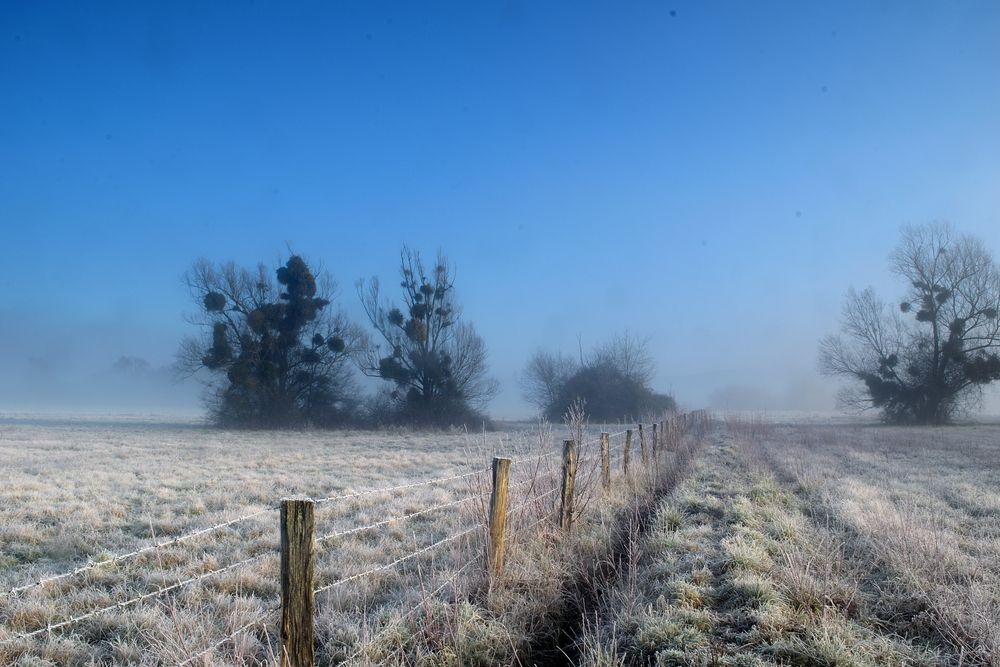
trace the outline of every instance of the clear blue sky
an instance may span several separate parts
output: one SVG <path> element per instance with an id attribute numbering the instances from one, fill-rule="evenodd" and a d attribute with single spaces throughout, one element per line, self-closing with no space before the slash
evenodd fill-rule
<path id="1" fill-rule="evenodd" d="M 343 307 L 359 315 L 353 281 L 373 274 L 392 278 L 401 242 L 432 254 L 440 246 L 456 264 L 466 314 L 486 338 L 504 392 L 492 407 L 501 416 L 524 412 L 513 377 L 536 346 L 571 351 L 626 328 L 649 337 L 660 366 L 657 384 L 697 407 L 716 387 L 739 384 L 793 399 L 816 391 L 816 340 L 836 328 L 846 287 L 872 284 L 894 296 L 885 260 L 904 224 L 946 219 L 1000 251 L 1000 4 L 992 2 L 771 3 L 767 2 L 489 3 L 89 3 L 7 2 L 0 11 L 0 408 L 30 403 L 18 386 L 40 372 L 67 403 L 86 404 L 86 379 L 104 371 L 121 353 L 142 356 L 156 366 L 170 363 L 191 306 L 179 277 L 196 257 L 276 264 L 289 247 L 323 264 L 340 281 Z"/>

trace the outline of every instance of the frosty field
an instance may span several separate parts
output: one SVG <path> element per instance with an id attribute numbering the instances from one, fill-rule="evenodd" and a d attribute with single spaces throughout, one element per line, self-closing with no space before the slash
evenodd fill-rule
<path id="1" fill-rule="evenodd" d="M 691 476 L 662 498 L 646 532 L 636 538 L 634 560 L 602 596 L 582 642 L 580 665 L 885 665 L 1000 665 L 1000 426 L 972 425 L 944 428 L 894 428 L 877 425 L 771 424 L 742 416 L 719 427 L 696 461 Z"/>
<path id="2" fill-rule="evenodd" d="M 365 575 L 317 596 L 317 629 L 321 662 L 386 660 L 385 651 L 421 651 L 392 636 L 388 650 L 378 642 L 416 604 L 429 604 L 438 588 L 442 596 L 482 584 L 481 535 L 488 501 L 486 468 L 494 451 L 528 461 L 515 463 L 512 479 L 512 524 L 510 568 L 526 580 L 546 576 L 554 596 L 559 578 L 547 577 L 546 568 L 557 566 L 558 558 L 532 556 L 519 560 L 519 535 L 536 536 L 552 520 L 559 458 L 552 455 L 563 433 L 526 426 L 491 434 L 412 434 L 404 432 L 229 432 L 199 427 L 99 421 L 39 422 L 13 419 L 0 425 L 0 457 L 4 461 L 0 491 L 0 587 L 6 592 L 0 595 L 0 664 L 178 664 L 194 656 L 194 664 L 272 664 L 276 649 L 274 608 L 278 605 L 278 499 L 289 495 L 331 500 L 317 505 L 317 536 L 321 541 L 316 571 L 318 587 L 360 574 Z M 529 641 L 531 632 L 509 622 L 475 623 L 478 632 L 510 633 L 499 642 L 502 653 Z M 599 521 L 615 503 L 585 509 L 594 469 L 593 458 L 581 468 L 582 507 Z M 364 572 L 464 531 L 470 532 L 419 557 L 369 575 Z M 110 559 L 235 519 L 243 520 L 182 542 L 154 548 L 113 563 Z M 46 633 L 47 626 L 126 601 L 130 604 Z M 135 602 L 134 598 L 206 574 L 205 579 Z M 443 478 L 442 482 L 376 493 L 366 491 Z M 35 582 L 83 566 L 89 569 L 72 576 L 32 586 Z M 383 522 L 376 527 L 322 541 L 323 536 Z M 544 586 L 531 591 L 537 605 L 545 606 Z M 251 626 L 227 642 L 226 637 L 245 626 Z M 524 590 L 513 606 L 526 605 Z"/>
<path id="3" fill-rule="evenodd" d="M 3 484 L 0 494 L 0 595 L 0 663 L 23 665 L 277 665 L 278 543 L 276 500 L 295 494 L 319 499 L 317 586 L 333 588 L 317 595 L 317 657 L 320 665 L 426 664 L 723 665 L 1000 665 L 1000 425 L 900 428 L 799 417 L 779 423 L 747 414 L 717 417 L 707 428 L 673 432 L 655 466 L 658 494 L 651 496 L 653 474 L 621 475 L 623 435 L 612 426 L 613 491 L 600 489 L 593 426 L 582 439 L 578 516 L 572 535 L 562 534 L 555 522 L 560 474 L 558 448 L 567 427 L 516 426 L 488 434 L 380 432 L 236 433 L 186 425 L 6 421 L 0 428 Z M 492 583 L 483 573 L 483 533 L 489 486 L 485 468 L 496 451 L 514 458 L 507 569 Z M 239 521 L 170 545 L 170 539 L 235 519 Z M 82 573 L 37 585 L 31 583 L 82 566 Z M 108 560 L 158 543 L 162 545 L 116 563 Z M 96 609 L 106 610 L 65 627 L 58 624 Z"/>

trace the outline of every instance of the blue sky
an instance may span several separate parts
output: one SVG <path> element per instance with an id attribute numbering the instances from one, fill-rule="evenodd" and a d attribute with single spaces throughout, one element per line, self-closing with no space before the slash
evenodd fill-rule
<path id="1" fill-rule="evenodd" d="M 196 257 L 276 265 L 290 248 L 322 263 L 342 285 L 340 304 L 360 318 L 353 281 L 376 274 L 391 279 L 402 242 L 431 254 L 441 247 L 455 264 L 466 315 L 487 339 L 494 372 L 505 387 L 492 409 L 502 416 L 524 413 L 514 377 L 536 346 L 573 351 L 626 328 L 649 339 L 659 365 L 657 384 L 696 408 L 717 388 L 737 384 L 793 403 L 829 404 L 829 389 L 816 374 L 816 339 L 836 330 L 845 289 L 873 284 L 888 296 L 899 292 L 885 261 L 903 224 L 945 219 L 1000 251 L 1000 9 L 994 2 L 802 3 L 161 3 L 31 3 L 6 3 L 0 11 L 0 368 L 0 409 L 34 404 L 49 396 L 66 405 L 87 405 L 87 386 L 123 353 L 145 357 L 155 366 L 170 364 L 191 306 L 179 277 Z M 197 405 L 196 387 L 174 388 L 171 405 Z M 40 374 L 47 379 L 34 394 L 23 388 Z"/>

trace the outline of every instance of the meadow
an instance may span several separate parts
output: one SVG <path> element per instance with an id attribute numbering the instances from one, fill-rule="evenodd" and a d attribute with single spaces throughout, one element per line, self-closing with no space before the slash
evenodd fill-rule
<path id="1" fill-rule="evenodd" d="M 604 551 L 616 513 L 650 486 L 649 475 L 635 474 L 611 494 L 598 493 L 597 427 L 578 424 L 573 436 L 583 443 L 577 495 L 580 521 L 572 539 L 557 538 L 556 509 L 559 497 L 561 441 L 569 435 L 565 427 L 524 424 L 489 433 L 335 432 L 240 432 L 147 423 L 47 422 L 13 419 L 0 425 L 0 456 L 4 460 L 0 506 L 0 663 L 24 665 L 170 664 L 261 665 L 277 663 L 278 553 L 278 500 L 285 496 L 317 499 L 317 656 L 320 664 L 385 664 L 389 663 L 476 664 L 514 663 L 519 655 L 538 653 L 560 610 L 563 584 L 581 562 Z M 506 586 L 493 588 L 483 573 L 483 529 L 489 497 L 489 462 L 495 453 L 513 458 Z M 613 466 L 620 470 L 624 430 L 606 425 L 612 431 Z"/>
<path id="2" fill-rule="evenodd" d="M 633 440 L 631 476 L 622 474 L 623 426 L 518 424 L 490 433 L 339 432 L 230 432 L 193 426 L 7 421 L 0 429 L 0 449 L 4 462 L 0 501 L 0 663 L 16 665 L 278 665 L 278 498 L 299 495 L 318 499 L 317 646 L 318 664 L 510 665 L 998 665 L 1000 655 L 1000 426 L 983 423 L 943 428 L 898 428 L 873 424 L 718 414 L 709 425 L 674 430 L 646 469 L 639 466 L 638 441 Z M 496 453 L 514 458 L 506 569 L 497 579 L 484 574 L 484 528 L 489 497 L 489 462 Z M 577 518 L 571 535 L 557 527 L 561 441 L 568 436 L 582 443 Z M 595 435 L 611 431 L 613 488 L 602 490 Z M 59 623 L 102 610 L 64 627 Z"/>
<path id="3" fill-rule="evenodd" d="M 633 539 L 634 558 L 621 564 L 616 581 L 595 605 L 594 618 L 579 641 L 580 665 L 1000 665 L 1000 493 L 1000 426 L 970 425 L 942 428 L 900 428 L 869 424 L 779 424 L 743 416 L 721 421 L 685 481 L 661 498 L 646 531 Z"/>

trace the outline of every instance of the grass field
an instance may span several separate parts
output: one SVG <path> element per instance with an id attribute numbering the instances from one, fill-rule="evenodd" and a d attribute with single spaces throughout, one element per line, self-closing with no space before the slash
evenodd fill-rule
<path id="1" fill-rule="evenodd" d="M 349 580 L 316 597 L 319 664 L 493 665 L 498 664 L 661 665 L 998 665 L 1000 655 L 1000 427 L 892 428 L 870 424 L 776 423 L 745 417 L 717 418 L 708 431 L 673 436 L 659 462 L 661 497 L 651 497 L 652 475 L 621 476 L 622 435 L 613 439 L 614 490 L 600 491 L 595 444 L 582 451 L 578 522 L 568 538 L 554 524 L 560 474 L 558 447 L 567 429 L 524 426 L 487 434 L 334 433 L 236 433 L 198 428 L 129 424 L 8 422 L 1 427 L 0 584 L 7 591 L 80 566 L 90 568 L 71 577 L 0 595 L 0 664 L 37 665 L 137 664 L 276 665 L 278 580 L 276 500 L 286 495 L 336 499 L 317 505 L 317 536 L 382 524 L 321 542 L 316 584 L 321 586 Z M 483 530 L 488 494 L 486 467 L 495 452 L 514 457 L 510 545 L 505 576 L 491 583 L 483 574 Z M 45 633 L 47 626 L 203 575 L 198 581 Z M 114 563 L 112 557 L 250 514 L 246 520 Z M 371 494 L 365 491 L 442 478 L 440 482 Z M 390 567 L 380 567 L 444 540 L 448 541 Z M 599 429 L 592 426 L 580 440 L 590 441 Z"/>
<path id="2" fill-rule="evenodd" d="M 511 662 L 543 633 L 569 571 L 563 560 L 600 552 L 609 519 L 645 483 L 638 479 L 612 497 L 592 502 L 597 479 L 594 443 L 584 448 L 578 494 L 583 522 L 573 541 L 552 539 L 559 474 L 558 446 L 565 431 L 526 426 L 489 434 L 331 433 L 323 432 L 249 433 L 141 424 L 35 423 L 13 420 L 0 426 L 0 454 L 4 461 L 0 491 L 0 588 L 28 588 L 0 595 L 0 663 L 29 665 L 178 664 L 195 656 L 194 664 L 274 664 L 278 589 L 278 500 L 286 495 L 334 499 L 317 505 L 317 538 L 403 516 L 407 518 L 321 542 L 316 572 L 318 587 L 360 576 L 317 597 L 318 654 L 321 664 L 419 662 L 429 655 L 453 656 L 453 661 Z M 498 592 L 486 590 L 481 555 L 488 485 L 486 469 L 494 452 L 515 458 L 508 572 L 517 585 Z M 234 519 L 243 519 L 205 534 L 117 561 L 112 558 Z M 461 533 L 460 537 L 385 570 L 364 573 Z M 128 603 L 47 633 L 47 626 L 124 602 Z M 205 579 L 141 601 L 134 598 L 203 575 Z M 32 582 L 82 566 L 89 568 L 73 576 L 31 587 Z M 375 493 L 365 491 L 442 478 L 440 483 Z M 616 436 L 615 466 L 620 466 L 622 436 Z M 598 431 L 591 427 L 583 439 L 590 440 Z"/>
<path id="3" fill-rule="evenodd" d="M 725 427 L 719 426 L 688 479 L 661 500 L 646 532 L 635 539 L 636 558 L 622 565 L 615 584 L 600 598 L 579 642 L 580 665 L 997 665 L 1000 624 L 1000 494 L 1000 428 L 994 425 L 920 429 L 873 426 L 774 425 L 736 418 Z"/>

